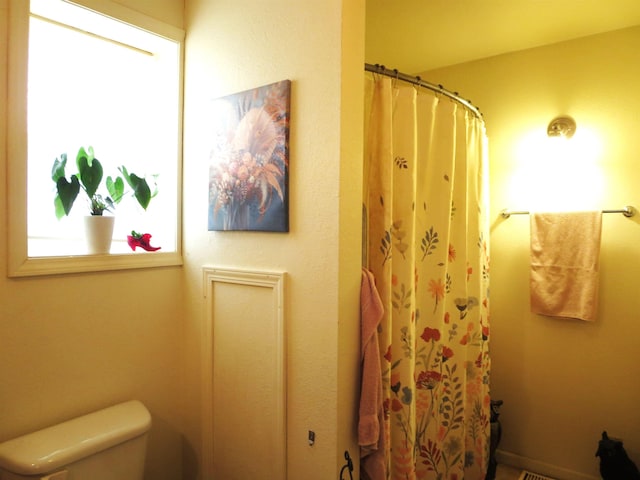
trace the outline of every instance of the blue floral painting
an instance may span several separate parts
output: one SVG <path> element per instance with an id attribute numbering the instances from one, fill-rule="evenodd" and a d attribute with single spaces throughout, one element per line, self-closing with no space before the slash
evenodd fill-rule
<path id="1" fill-rule="evenodd" d="M 290 93 L 291 83 L 288 79 L 279 82 L 217 99 L 213 105 L 214 130 L 213 135 L 214 141 L 210 156 L 208 230 L 222 230 L 289 232 L 288 195 Z"/>

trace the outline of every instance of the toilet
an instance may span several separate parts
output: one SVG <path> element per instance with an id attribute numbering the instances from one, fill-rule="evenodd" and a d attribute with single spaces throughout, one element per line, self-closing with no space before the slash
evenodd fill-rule
<path id="1" fill-rule="evenodd" d="M 147 433 L 151 425 L 151 417 L 148 410 L 141 402 L 133 400 L 100 410 L 5 442 L 0 444 L 0 480 L 141 480 L 143 476 L 147 437 Z"/>

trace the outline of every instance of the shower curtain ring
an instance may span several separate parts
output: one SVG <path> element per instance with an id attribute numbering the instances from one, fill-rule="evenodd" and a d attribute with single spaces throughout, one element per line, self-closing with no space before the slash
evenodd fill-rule
<path id="1" fill-rule="evenodd" d="M 393 81 L 393 87 L 396 88 L 398 83 L 399 77 L 399 73 L 398 69 L 393 69 L 395 76 L 391 77 Z"/>

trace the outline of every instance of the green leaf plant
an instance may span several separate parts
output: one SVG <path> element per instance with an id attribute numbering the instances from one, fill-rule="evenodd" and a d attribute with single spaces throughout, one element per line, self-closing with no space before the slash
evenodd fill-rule
<path id="1" fill-rule="evenodd" d="M 81 146 L 76 157 L 77 173 L 72 174 L 68 180 L 65 171 L 67 164 L 67 154 L 63 153 L 54 161 L 51 174 L 51 178 L 56 185 L 56 195 L 54 202 L 56 217 L 60 219 L 70 213 L 71 209 L 81 190 L 86 193 L 89 203 L 90 214 L 96 216 L 102 216 L 105 210 L 113 213 L 116 205 L 129 193 L 134 196 L 142 208 L 146 210 L 151 200 L 157 193 L 157 188 L 152 192 L 146 179 L 128 171 L 123 165 L 117 168 L 123 176 L 107 177 L 104 185 L 108 195 L 98 193 L 103 177 L 103 166 L 94 155 L 94 151 L 92 147 L 85 148 Z M 125 193 L 125 180 L 131 191 Z"/>

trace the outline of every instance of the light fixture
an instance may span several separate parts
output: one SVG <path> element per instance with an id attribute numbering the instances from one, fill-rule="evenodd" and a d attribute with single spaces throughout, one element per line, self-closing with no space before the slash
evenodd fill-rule
<path id="1" fill-rule="evenodd" d="M 568 139 L 572 137 L 575 132 L 576 128 L 576 122 L 572 117 L 568 116 L 560 116 L 553 119 L 549 124 L 547 130 L 547 135 L 550 137 L 560 137 Z"/>

